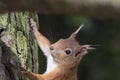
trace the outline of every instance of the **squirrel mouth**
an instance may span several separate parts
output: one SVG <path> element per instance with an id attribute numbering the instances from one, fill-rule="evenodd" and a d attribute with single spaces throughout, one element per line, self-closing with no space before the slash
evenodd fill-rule
<path id="1" fill-rule="evenodd" d="M 54 59 L 55 57 L 54 53 L 51 53 L 51 55 Z"/>

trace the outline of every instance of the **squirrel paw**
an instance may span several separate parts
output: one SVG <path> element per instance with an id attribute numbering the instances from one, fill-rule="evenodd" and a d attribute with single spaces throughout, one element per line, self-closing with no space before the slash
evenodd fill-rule
<path id="1" fill-rule="evenodd" d="M 33 32 L 36 32 L 37 30 L 36 22 L 31 18 L 30 21 L 30 27 Z"/>
<path id="2" fill-rule="evenodd" d="M 20 67 L 22 74 L 25 76 L 30 73 L 30 72 L 25 69 L 26 68 Z"/>

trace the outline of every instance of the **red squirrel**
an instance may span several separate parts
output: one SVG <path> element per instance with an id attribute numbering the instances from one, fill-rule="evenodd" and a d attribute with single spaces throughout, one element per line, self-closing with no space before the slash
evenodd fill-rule
<path id="1" fill-rule="evenodd" d="M 77 69 L 78 65 L 80 62 L 80 61 L 87 52 L 88 49 L 93 49 L 95 48 L 90 47 L 90 45 L 79 45 L 79 43 L 75 40 L 77 39 L 75 39 L 78 33 L 83 26 L 82 24 L 75 32 L 74 32 L 70 35 L 71 36 L 65 39 L 61 39 L 54 43 L 55 44 L 51 44 L 51 42 L 44 36 L 39 32 L 37 28 L 36 23 L 33 19 L 30 19 L 31 25 L 32 30 L 35 36 L 40 47 L 47 59 L 47 68 L 45 73 L 43 74 L 38 74 L 28 71 L 25 69 L 22 70 L 22 74 L 30 80 L 77 80 Z"/>

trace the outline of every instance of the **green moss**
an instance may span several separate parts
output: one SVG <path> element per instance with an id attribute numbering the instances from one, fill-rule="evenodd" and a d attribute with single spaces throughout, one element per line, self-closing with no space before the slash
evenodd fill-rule
<path id="1" fill-rule="evenodd" d="M 3 14 L 5 15 L 0 15 L 0 29 L 7 25 L 7 22 L 8 14 Z"/>
<path id="2" fill-rule="evenodd" d="M 38 18 L 36 14 L 34 13 L 24 12 L 16 13 L 18 12 L 14 12 L 12 13 L 1 15 L 0 16 L 0 29 L 4 27 L 6 27 L 7 28 L 3 36 L 1 37 L 2 41 L 4 41 L 7 47 L 9 47 L 9 50 L 7 51 L 8 55 L 6 56 L 15 57 L 16 60 L 19 65 L 20 62 L 21 66 L 22 66 L 30 70 L 33 70 L 34 72 L 38 72 L 38 47 L 36 42 L 34 38 L 32 37 L 34 37 L 30 31 L 30 27 L 29 18 L 34 17 L 35 21 L 39 22 L 38 21 Z M 24 79 L 18 75 L 16 73 L 16 80 L 26 80 Z M 8 23 L 8 18 L 10 21 L 10 23 Z M 0 80 L 3 80 L 5 79 L 2 79 L 0 76 Z M 16 72 L 16 70 L 12 71 L 15 72 Z"/>
<path id="3" fill-rule="evenodd" d="M 26 63 L 27 56 L 28 52 L 28 51 L 27 47 L 28 49 L 27 44 L 27 39 L 26 38 L 21 31 L 17 31 L 17 36 L 16 40 L 17 38 L 17 43 L 16 43 L 18 48 L 19 58 L 21 58 L 21 64 L 25 65 Z"/>

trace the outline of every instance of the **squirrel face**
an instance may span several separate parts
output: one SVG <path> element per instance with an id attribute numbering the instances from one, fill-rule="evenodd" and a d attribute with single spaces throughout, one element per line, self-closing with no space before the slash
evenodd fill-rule
<path id="1" fill-rule="evenodd" d="M 79 44 L 76 40 L 75 38 L 77 34 L 83 26 L 83 25 L 79 27 L 76 31 L 71 34 L 69 38 L 63 39 L 58 40 L 58 41 L 50 46 L 50 49 L 51 55 L 53 58 L 53 59 L 56 63 L 61 65 L 65 67 L 65 66 L 69 67 L 73 67 L 77 66 L 82 58 L 87 52 L 88 49 L 95 49 L 93 48 L 89 45 L 79 45 Z"/>
<path id="2" fill-rule="evenodd" d="M 83 47 L 85 46 L 80 46 L 78 42 L 74 39 L 66 38 L 68 39 L 61 39 L 55 43 L 51 45 L 50 49 L 51 53 L 51 54 L 53 57 L 54 61 L 58 64 L 63 65 L 61 66 L 73 67 L 79 64 L 80 61 L 84 54 L 87 49 L 88 48 Z"/>

